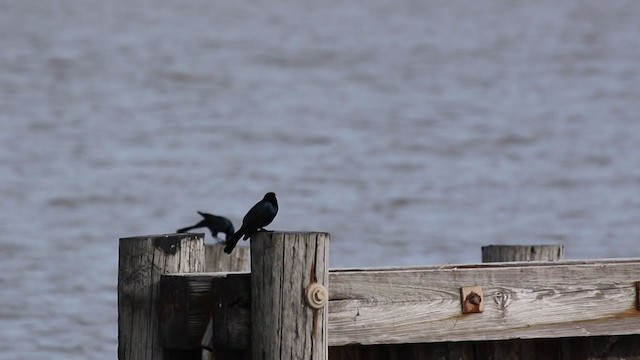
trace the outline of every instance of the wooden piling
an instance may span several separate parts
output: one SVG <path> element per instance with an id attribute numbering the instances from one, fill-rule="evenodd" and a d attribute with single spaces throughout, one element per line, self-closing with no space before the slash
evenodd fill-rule
<path id="1" fill-rule="evenodd" d="M 328 319 L 328 264 L 329 234 L 312 232 L 299 233 L 293 232 L 261 232 L 254 235 L 251 240 L 251 278 L 252 360 L 271 359 L 303 359 L 324 360 L 328 359 L 327 323 Z"/>
<path id="2" fill-rule="evenodd" d="M 249 247 L 237 246 L 231 254 L 224 253 L 224 245 L 220 244 L 207 244 L 205 247 L 205 254 L 206 262 L 205 266 L 206 272 L 225 272 L 250 271 Z"/>
<path id="3" fill-rule="evenodd" d="M 143 359 L 147 360 L 168 359 L 170 355 L 165 356 L 159 340 L 158 316 L 161 310 L 158 305 L 160 275 L 168 273 L 186 272 L 195 273 L 204 271 L 204 238 L 202 234 L 175 234 L 121 238 L 119 244 L 118 297 L 118 360 L 134 360 Z"/>
<path id="4" fill-rule="evenodd" d="M 558 261 L 564 259 L 564 247 L 561 245 L 490 245 L 482 247 L 482 263 L 497 262 L 530 261 Z"/>

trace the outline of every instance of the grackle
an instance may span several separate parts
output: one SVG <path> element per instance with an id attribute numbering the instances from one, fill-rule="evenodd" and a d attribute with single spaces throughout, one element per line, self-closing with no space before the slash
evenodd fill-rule
<path id="1" fill-rule="evenodd" d="M 242 226 L 229 238 L 227 238 L 224 252 L 230 254 L 233 250 L 240 239 L 244 235 L 244 240 L 245 240 L 253 235 L 258 231 L 265 231 L 264 227 L 270 224 L 275 217 L 278 211 L 278 205 L 275 193 L 269 192 L 264 195 L 263 199 L 254 205 L 243 218 Z"/>
<path id="2" fill-rule="evenodd" d="M 225 217 L 219 216 L 214 215 L 197 211 L 204 219 L 192 226 L 187 227 L 183 228 L 177 230 L 178 233 L 183 233 L 193 229 L 205 227 L 211 231 L 212 236 L 217 238 L 219 232 L 225 233 L 225 244 L 234 233 L 235 229 L 231 221 Z"/>

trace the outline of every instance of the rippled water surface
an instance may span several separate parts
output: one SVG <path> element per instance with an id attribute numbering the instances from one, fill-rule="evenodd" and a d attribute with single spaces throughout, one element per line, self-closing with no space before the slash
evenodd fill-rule
<path id="1" fill-rule="evenodd" d="M 482 244 L 564 243 L 568 258 L 640 256 L 640 100 L 640 1 L 506 1 L 363 1 L 283 2 L 190 0 L 180 1 L 0 1 L 0 274 L 0 357 L 8 359 L 115 359 L 117 344 L 117 241 L 118 237 L 171 232 L 198 220 L 197 209 L 227 216 L 238 225 L 246 210 L 268 190 L 278 193 L 281 210 L 271 228 L 287 230 L 320 230 L 332 233 L 331 265 L 338 267 L 479 262 Z"/>

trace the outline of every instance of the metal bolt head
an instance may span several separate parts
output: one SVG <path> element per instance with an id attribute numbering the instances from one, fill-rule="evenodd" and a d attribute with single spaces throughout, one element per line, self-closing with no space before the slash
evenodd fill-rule
<path id="1" fill-rule="evenodd" d="M 308 306 L 314 309 L 320 309 L 325 306 L 328 300 L 328 292 L 326 288 L 322 285 L 314 282 L 308 286 L 305 290 L 305 296 L 306 302 Z"/>

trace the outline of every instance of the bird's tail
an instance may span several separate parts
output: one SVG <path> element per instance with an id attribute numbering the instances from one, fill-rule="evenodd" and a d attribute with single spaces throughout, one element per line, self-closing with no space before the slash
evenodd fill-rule
<path id="1" fill-rule="evenodd" d="M 188 232 L 188 231 L 193 229 L 197 227 L 194 226 L 191 226 L 187 227 L 176 230 L 177 233 L 183 233 Z"/>
<path id="2" fill-rule="evenodd" d="M 232 235 L 229 239 L 225 239 L 225 245 L 226 243 L 224 250 L 225 253 L 230 254 L 233 250 L 242 236 L 243 234 L 243 230 L 241 227 L 239 230 Z"/>
<path id="3" fill-rule="evenodd" d="M 230 242 L 230 240 L 233 236 L 235 232 L 234 231 L 232 227 L 225 230 L 225 237 L 224 241 L 221 242 L 224 244 L 226 244 Z"/>

